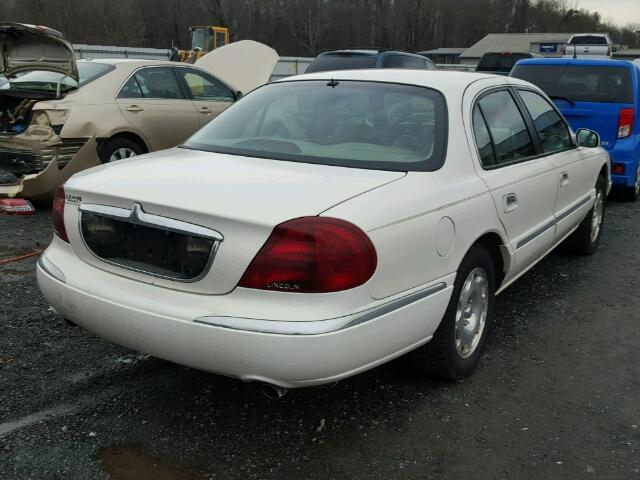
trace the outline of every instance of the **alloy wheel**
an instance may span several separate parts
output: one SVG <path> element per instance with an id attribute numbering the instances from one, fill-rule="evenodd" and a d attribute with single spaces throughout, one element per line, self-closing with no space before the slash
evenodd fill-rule
<path id="1" fill-rule="evenodd" d="M 489 304 L 489 283 L 485 271 L 481 268 L 475 268 L 468 276 L 464 283 L 459 297 L 455 321 L 455 344 L 458 355 L 462 358 L 467 358 L 471 356 L 477 348 L 485 328 Z"/>

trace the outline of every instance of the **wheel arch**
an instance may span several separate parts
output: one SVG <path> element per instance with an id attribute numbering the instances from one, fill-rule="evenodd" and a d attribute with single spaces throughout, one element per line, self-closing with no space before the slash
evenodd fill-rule
<path id="1" fill-rule="evenodd" d="M 125 138 L 132 141 L 136 143 L 143 149 L 143 153 L 147 153 L 151 151 L 146 141 L 139 135 L 133 132 L 129 131 L 119 131 L 114 133 L 109 137 L 102 140 L 101 147 L 106 141 L 119 138 Z"/>
<path id="2" fill-rule="evenodd" d="M 512 257 L 506 243 L 500 234 L 494 231 L 490 231 L 484 233 L 473 242 L 472 245 L 479 245 L 486 249 L 491 257 L 496 275 L 496 290 L 500 289 L 508 271 L 511 269 Z"/>

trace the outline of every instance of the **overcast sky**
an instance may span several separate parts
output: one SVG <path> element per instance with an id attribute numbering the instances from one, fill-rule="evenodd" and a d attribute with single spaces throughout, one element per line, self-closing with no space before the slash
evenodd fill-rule
<path id="1" fill-rule="evenodd" d="M 620 25 L 624 25 L 628 23 L 640 23 L 640 0 L 578 0 L 580 8 L 598 11 L 605 19 L 610 18 L 616 23 Z"/>

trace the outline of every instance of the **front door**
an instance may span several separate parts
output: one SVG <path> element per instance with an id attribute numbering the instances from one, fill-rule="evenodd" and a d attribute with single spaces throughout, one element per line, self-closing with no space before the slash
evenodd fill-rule
<path id="1" fill-rule="evenodd" d="M 171 67 L 148 67 L 137 70 L 121 88 L 117 100 L 120 110 L 126 119 L 145 139 L 152 150 L 159 150 L 173 147 L 183 142 L 200 128 L 200 123 L 190 99 L 185 98 L 178 79 Z"/>
<path id="2" fill-rule="evenodd" d="M 547 154 L 548 158 L 555 170 L 558 189 L 555 208 L 556 224 L 556 241 L 559 241 L 570 233 L 591 206 L 595 186 L 592 171 L 586 164 L 590 153 L 581 148 L 577 148 L 571 138 L 570 131 L 566 122 L 549 101 L 537 92 L 519 87 L 518 93 L 533 122 L 543 153 Z"/>
<path id="3" fill-rule="evenodd" d="M 196 68 L 184 67 L 178 67 L 177 70 L 179 76 L 183 82 L 191 98 L 201 126 L 206 124 L 231 105 L 235 100 L 235 95 L 233 91 L 221 81 L 211 75 Z"/>
<path id="4" fill-rule="evenodd" d="M 528 127 L 512 93 L 507 89 L 499 89 L 483 94 L 473 108 L 473 128 L 482 167 L 479 173 L 487 185 L 493 197 L 498 215 L 508 236 L 509 242 L 515 253 L 516 267 L 512 275 L 517 275 L 543 256 L 551 247 L 554 237 L 554 212 L 557 190 L 555 169 L 547 158 L 540 158 Z"/>

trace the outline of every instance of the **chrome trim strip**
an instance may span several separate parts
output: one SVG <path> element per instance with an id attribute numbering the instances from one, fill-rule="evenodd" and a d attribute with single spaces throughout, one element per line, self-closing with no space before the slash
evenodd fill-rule
<path id="1" fill-rule="evenodd" d="M 215 230 L 197 225 L 166 217 L 145 213 L 139 203 L 134 203 L 131 210 L 115 207 L 93 204 L 82 204 L 79 208 L 81 212 L 85 212 L 113 218 L 144 226 L 157 227 L 178 233 L 184 233 L 194 236 L 215 240 L 219 242 L 224 240 L 223 235 Z"/>
<path id="2" fill-rule="evenodd" d="M 63 283 L 67 283 L 66 278 L 63 272 L 42 254 L 38 259 L 37 264 L 44 272 L 59 281 Z"/>
<path id="3" fill-rule="evenodd" d="M 523 247 L 556 225 L 556 221 L 554 219 L 541 227 L 524 238 L 517 242 L 516 249 L 517 250 Z"/>
<path id="4" fill-rule="evenodd" d="M 564 212 L 555 217 L 554 220 L 549 222 L 523 239 L 517 242 L 516 247 L 516 251 L 532 241 L 536 238 L 544 233 L 551 228 L 588 203 L 593 200 L 594 197 L 590 194 L 589 196 L 578 201 L 577 203 L 570 207 Z"/>
<path id="5" fill-rule="evenodd" d="M 341 317 L 314 321 L 285 321 L 219 316 L 205 316 L 194 319 L 194 323 L 227 329 L 270 334 L 293 335 L 318 335 L 336 332 L 371 321 L 422 300 L 446 289 L 447 283 L 441 282 L 436 284 L 364 311 Z"/>
<path id="6" fill-rule="evenodd" d="M 578 210 L 583 206 L 593 200 L 593 198 L 590 194 L 589 196 L 581 200 L 573 206 L 569 207 L 566 211 L 557 216 L 556 221 L 558 223 L 573 213 Z"/>
<path id="7" fill-rule="evenodd" d="M 79 231 L 84 246 L 91 255 L 101 262 L 130 271 L 181 283 L 194 283 L 200 281 L 209 273 L 220 244 L 224 239 L 223 235 L 215 230 L 166 217 L 145 213 L 140 204 L 134 203 L 132 210 L 122 208 L 96 204 L 83 204 L 78 208 L 81 213 L 78 217 Z M 82 213 L 88 213 L 153 228 L 160 228 L 177 233 L 213 240 L 213 244 L 206 264 L 201 274 L 196 277 L 188 279 L 183 279 L 161 274 L 111 261 L 96 255 L 87 244 L 82 233 Z"/>

